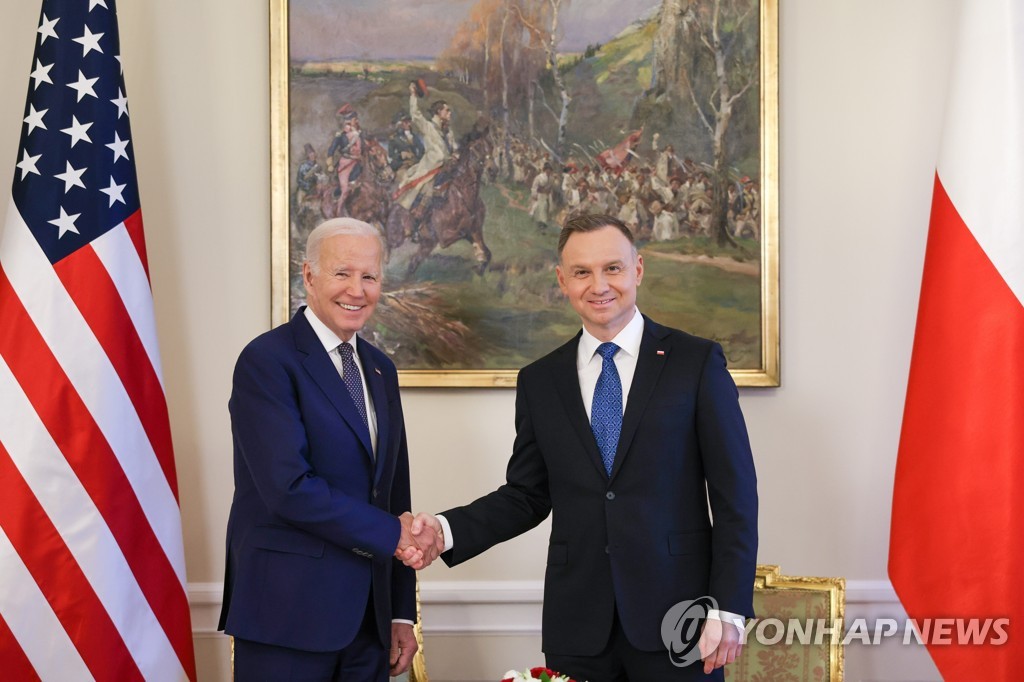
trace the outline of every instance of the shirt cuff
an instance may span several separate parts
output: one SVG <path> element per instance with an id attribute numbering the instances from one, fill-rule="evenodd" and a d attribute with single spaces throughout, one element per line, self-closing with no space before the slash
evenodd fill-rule
<path id="1" fill-rule="evenodd" d="M 404 619 L 393 619 L 392 622 L 394 624 L 407 624 L 414 627 L 415 623 L 413 621 Z"/>
<path id="2" fill-rule="evenodd" d="M 454 544 L 451 529 L 449 523 L 443 515 L 435 515 L 441 525 L 443 530 L 445 542 L 443 552 L 446 552 L 452 549 Z"/>
<path id="3" fill-rule="evenodd" d="M 714 619 L 733 624 L 742 632 L 745 626 L 745 619 L 743 616 L 722 610 L 712 609 L 708 611 L 707 618 Z"/>

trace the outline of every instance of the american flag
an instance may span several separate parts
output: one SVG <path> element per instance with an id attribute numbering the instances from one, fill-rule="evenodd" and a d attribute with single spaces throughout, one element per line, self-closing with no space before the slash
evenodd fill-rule
<path id="1" fill-rule="evenodd" d="M 195 680 L 177 485 L 156 336 L 127 102 L 121 66 L 114 0 L 47 0 L 43 1 L 12 190 L 0 238 L 0 677 L 21 680 Z"/>

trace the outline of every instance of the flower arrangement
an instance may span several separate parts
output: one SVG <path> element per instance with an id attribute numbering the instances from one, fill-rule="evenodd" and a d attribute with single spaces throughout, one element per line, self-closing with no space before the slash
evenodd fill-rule
<path id="1" fill-rule="evenodd" d="M 547 668 L 541 667 L 535 667 L 526 671 L 519 672 L 513 670 L 506 672 L 501 682 L 576 682 L 570 678 Z"/>

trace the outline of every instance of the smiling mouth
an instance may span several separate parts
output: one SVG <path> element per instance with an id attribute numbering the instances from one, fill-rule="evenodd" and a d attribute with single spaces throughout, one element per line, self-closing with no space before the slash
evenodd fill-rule
<path id="1" fill-rule="evenodd" d="M 610 303 L 614 301 L 613 297 L 607 299 L 593 300 L 589 302 L 594 305 L 605 305 Z"/>
<path id="2" fill-rule="evenodd" d="M 346 310 L 351 311 L 359 311 L 366 306 L 359 306 L 346 304 L 342 303 L 338 303 L 339 306 Z"/>

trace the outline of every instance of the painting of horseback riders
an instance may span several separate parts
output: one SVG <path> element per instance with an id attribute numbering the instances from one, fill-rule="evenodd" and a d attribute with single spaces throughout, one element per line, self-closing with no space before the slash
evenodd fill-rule
<path id="1" fill-rule="evenodd" d="M 567 218 L 580 213 L 613 214 L 632 228 L 646 272 L 637 303 L 643 312 L 658 321 L 720 342 L 739 385 L 778 385 L 777 210 L 777 100 L 775 79 L 777 0 L 650 0 L 648 4 L 589 0 L 272 0 L 272 23 L 279 20 L 280 59 L 272 59 L 272 76 L 280 83 L 274 103 L 284 131 L 275 150 L 275 239 L 287 240 L 281 269 L 274 274 L 275 301 L 286 302 L 274 316 L 292 315 L 305 301 L 301 270 L 306 235 L 323 220 L 347 215 L 377 226 L 386 245 L 383 293 L 375 315 L 361 334 L 393 357 L 405 385 L 510 385 L 518 369 L 564 343 L 579 330 L 579 320 L 559 290 L 555 275 L 558 229 Z"/>

